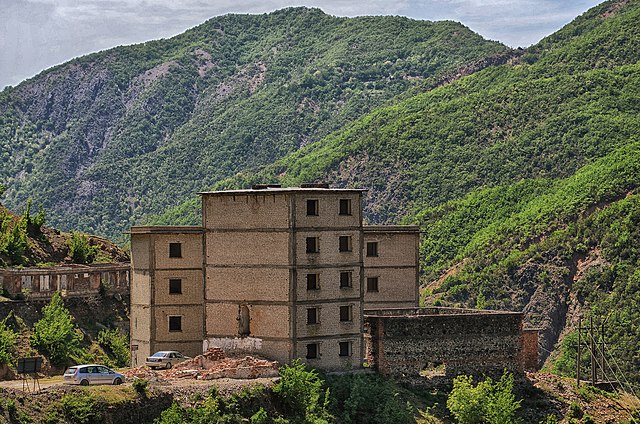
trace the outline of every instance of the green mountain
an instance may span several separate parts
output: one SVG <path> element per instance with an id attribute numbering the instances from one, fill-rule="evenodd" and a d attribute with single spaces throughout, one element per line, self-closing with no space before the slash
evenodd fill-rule
<path id="1" fill-rule="evenodd" d="M 149 213 L 159 213 L 239 171 L 256 169 L 316 141 L 406 91 L 435 84 L 446 76 L 507 60 L 511 51 L 499 43 L 487 41 L 458 23 L 416 21 L 399 17 L 336 18 L 315 9 L 291 8 L 264 15 L 229 15 L 215 18 L 174 38 L 114 49 L 82 57 L 46 71 L 16 87 L 0 92 L 0 181 L 8 188 L 4 204 L 18 211 L 30 196 L 41 200 L 51 223 L 64 229 L 72 228 L 122 239 L 122 233 Z"/>
<path id="2" fill-rule="evenodd" d="M 288 185 L 324 179 L 338 185 L 368 188 L 366 214 L 371 222 L 401 221 L 420 224 L 424 232 L 421 243 L 423 298 L 428 303 L 525 310 L 529 324 L 540 327 L 543 358 L 555 350 L 547 366 L 570 375 L 575 368 L 575 332 L 579 316 L 594 316 L 597 325 L 606 320 L 606 348 L 614 359 L 605 369 L 608 379 L 623 370 L 634 382 L 640 379 L 640 39 L 640 0 L 605 1 L 506 64 L 486 68 L 446 85 L 376 109 L 347 127 L 280 159 L 257 173 L 245 172 L 217 184 L 216 188 L 239 187 L 256 182 L 277 182 Z M 197 206 L 194 200 L 157 217 L 157 222 L 195 220 Z"/>

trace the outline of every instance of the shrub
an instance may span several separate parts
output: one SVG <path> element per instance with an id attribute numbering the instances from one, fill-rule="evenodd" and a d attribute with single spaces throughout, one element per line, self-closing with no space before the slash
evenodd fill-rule
<path id="1" fill-rule="evenodd" d="M 476 423 L 485 422 L 491 424 L 498 424 L 517 423 L 516 412 L 520 407 L 521 400 L 516 400 L 513 391 L 513 375 L 505 372 L 500 379 L 494 383 L 492 379 L 488 377 L 483 381 L 474 386 L 472 377 L 463 375 L 455 378 L 453 388 L 447 400 L 447 406 L 459 423 Z"/>
<path id="2" fill-rule="evenodd" d="M 42 236 L 42 227 L 46 221 L 46 216 L 41 205 L 38 212 L 33 218 L 31 215 L 31 209 L 32 201 L 33 200 L 29 199 L 26 207 L 21 219 L 24 221 L 27 232 L 31 237 L 38 238 Z"/>
<path id="3" fill-rule="evenodd" d="M 100 331 L 97 337 L 97 341 L 100 345 L 109 355 L 112 360 L 113 358 L 114 365 L 118 367 L 123 367 L 129 364 L 130 355 L 127 335 L 122 333 L 119 329 L 112 329 L 108 330 L 106 329 Z"/>
<path id="4" fill-rule="evenodd" d="M 61 400 L 61 407 L 64 417 L 70 422 L 81 424 L 98 424 L 102 422 L 102 406 L 98 401 L 98 400 L 89 394 L 85 393 L 72 393 L 63 396 Z"/>
<path id="5" fill-rule="evenodd" d="M 583 412 L 581 407 L 580 406 L 577 402 L 572 402 L 569 406 L 569 408 L 567 414 L 567 418 L 580 418 L 583 416 Z"/>
<path id="6" fill-rule="evenodd" d="M 310 422 L 321 422 L 331 417 L 326 408 L 326 402 L 320 400 L 327 400 L 328 394 L 322 394 L 322 381 L 315 370 L 307 370 L 304 365 L 298 360 L 294 360 L 291 364 L 280 367 L 280 380 L 273 388 L 273 392 L 279 397 L 283 404 L 287 416 L 294 417 L 296 420 Z"/>
<path id="7" fill-rule="evenodd" d="M 80 352 L 80 343 L 83 337 L 79 330 L 74 325 L 72 316 L 65 307 L 59 292 L 55 292 L 49 304 L 42 309 L 43 318 L 34 324 L 34 331 L 31 337 L 31 345 L 41 353 L 47 356 L 53 365 L 58 366 L 66 364 L 70 355 Z"/>
<path id="8" fill-rule="evenodd" d="M 12 312 L 9 312 L 9 315 L 3 319 L 0 323 L 0 364 L 8 364 L 11 362 L 12 356 L 15 351 L 17 334 L 7 325 L 7 321 L 12 314 Z"/>
<path id="9" fill-rule="evenodd" d="M 332 405 L 332 410 L 340 422 L 348 423 L 362 423 L 381 424 L 392 422 L 397 424 L 415 422 L 413 418 L 413 408 L 408 407 L 400 395 L 398 387 L 391 381 L 379 375 L 356 375 L 354 376 L 341 376 L 332 380 L 331 388 L 334 401 Z"/>
<path id="10" fill-rule="evenodd" d="M 154 421 L 154 424 L 182 424 L 186 422 L 185 417 L 185 413 L 183 409 L 178 404 L 174 402 L 171 407 L 167 409 L 162 412 L 160 418 L 156 418 Z M 141 380 L 135 380 L 138 381 L 143 381 Z"/>
<path id="11" fill-rule="evenodd" d="M 261 407 L 256 413 L 251 416 L 250 421 L 251 424 L 267 424 L 268 420 L 268 416 L 266 411 Z"/>
<path id="12" fill-rule="evenodd" d="M 147 379 L 135 379 L 132 384 L 132 386 L 136 393 L 141 396 L 146 396 L 148 385 L 149 383 Z"/>
<path id="13" fill-rule="evenodd" d="M 85 264 L 93 262 L 99 250 L 98 246 L 91 246 L 86 236 L 86 235 L 75 232 L 71 232 L 71 239 L 67 240 L 67 244 L 69 247 L 69 253 L 74 263 Z"/>

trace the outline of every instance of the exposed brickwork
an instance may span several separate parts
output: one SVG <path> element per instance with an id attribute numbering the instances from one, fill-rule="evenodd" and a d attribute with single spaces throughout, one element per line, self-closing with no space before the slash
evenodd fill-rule
<path id="1" fill-rule="evenodd" d="M 432 368 L 442 371 L 442 375 L 424 379 L 426 383 L 440 384 L 460 374 L 499 374 L 505 369 L 514 372 L 522 372 L 533 363 L 537 363 L 537 345 L 533 331 L 524 332 L 522 326 L 523 313 L 469 310 L 446 308 L 417 308 L 365 312 L 365 320 L 369 329 L 370 351 L 370 358 L 378 372 L 395 377 L 417 378 L 424 369 Z"/>
<path id="2" fill-rule="evenodd" d="M 364 355 L 363 318 L 366 285 L 364 256 L 365 234 L 380 244 L 380 255 L 370 259 L 372 273 L 380 279 L 379 290 L 371 293 L 371 304 L 377 306 L 417 306 L 417 290 L 419 230 L 417 226 L 375 226 L 365 229 L 362 224 L 361 189 L 306 188 L 243 190 L 202 193 L 203 227 L 133 227 L 131 231 L 134 280 L 132 295 L 132 342 L 140 346 L 135 355 L 138 362 L 161 346 L 189 342 L 189 349 L 197 349 L 195 341 L 199 338 L 201 347 L 220 346 L 230 353 L 251 353 L 286 362 L 298 357 L 321 369 L 348 369 L 361 366 Z M 179 294 L 168 293 L 171 278 L 180 278 L 193 289 Z M 179 315 L 183 317 L 181 332 L 167 332 L 167 319 Z M 183 258 L 168 258 L 171 243 L 182 243 Z M 309 309 L 317 310 L 317 321 L 309 322 Z M 314 241 L 314 250 L 309 247 L 309 239 Z M 313 275 L 315 283 L 310 283 L 309 275 Z"/>
<path id="3" fill-rule="evenodd" d="M 522 343 L 521 362 L 525 371 L 535 371 L 539 369 L 539 329 L 524 329 L 522 335 L 523 339 Z"/>

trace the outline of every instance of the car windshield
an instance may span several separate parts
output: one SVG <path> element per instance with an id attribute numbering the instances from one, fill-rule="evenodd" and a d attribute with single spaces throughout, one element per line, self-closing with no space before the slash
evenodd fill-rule
<path id="1" fill-rule="evenodd" d="M 65 372 L 65 374 L 71 374 L 75 373 L 77 368 L 75 367 L 72 367 L 68 368 Z"/>
<path id="2" fill-rule="evenodd" d="M 157 352 L 153 354 L 152 357 L 162 357 L 166 356 L 166 352 Z"/>

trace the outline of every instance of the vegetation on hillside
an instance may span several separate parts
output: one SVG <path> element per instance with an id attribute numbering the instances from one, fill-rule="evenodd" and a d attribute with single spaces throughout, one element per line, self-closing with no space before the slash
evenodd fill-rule
<path id="1" fill-rule="evenodd" d="M 640 152 L 640 60 L 639 0 L 604 2 L 529 50 L 516 63 L 491 67 L 431 91 L 373 111 L 351 125 L 297 151 L 255 173 L 247 171 L 217 184 L 216 189 L 246 186 L 255 182 L 278 182 L 286 186 L 325 179 L 339 186 L 358 186 L 369 190 L 365 210 L 369 222 L 420 223 L 424 232 L 421 245 L 423 297 L 427 302 L 525 311 L 527 324 L 541 327 L 541 352 L 544 360 L 562 336 L 574 330 L 579 314 L 607 320 L 607 353 L 634 382 L 640 382 L 637 333 L 638 313 L 638 196 Z M 195 210 L 195 201 L 179 207 L 182 223 L 186 212 Z M 168 211 L 154 222 L 175 219 L 175 211 Z"/>
<path id="2" fill-rule="evenodd" d="M 216 18 L 171 39 L 117 48 L 83 57 L 48 70 L 18 86 L 0 93 L 0 160 L 7 165 L 0 170 L 7 187 L 7 204 L 15 208 L 32 195 L 42 201 L 50 221 L 64 229 L 74 229 L 121 238 L 123 231 L 149 213 L 157 213 L 238 172 L 262 166 L 315 141 L 395 97 L 470 62 L 510 50 L 499 43 L 487 41 L 460 24 L 452 22 L 424 22 L 392 16 L 345 18 L 332 17 L 316 9 L 291 8 L 264 15 L 227 15 Z"/>
<path id="3" fill-rule="evenodd" d="M 57 291 L 53 296 L 50 303 L 42 309 L 42 317 L 34 326 L 34 330 L 31 339 L 32 346 L 47 357 L 52 364 L 57 367 L 62 367 L 68 364 L 71 356 L 76 355 L 80 352 L 80 345 L 83 335 L 73 322 L 73 318 L 65 307 L 60 295 Z"/>
<path id="4" fill-rule="evenodd" d="M 68 263 L 87 264 L 95 262 L 105 262 L 128 261 L 128 254 L 108 240 L 73 231 L 69 234 L 45 226 L 46 218 L 44 210 L 41 206 L 35 215 L 31 213 L 32 203 L 29 198 L 21 216 L 16 216 L 0 204 L 0 267 L 10 266 L 14 267 L 19 266 L 49 265 L 59 263 Z"/>

